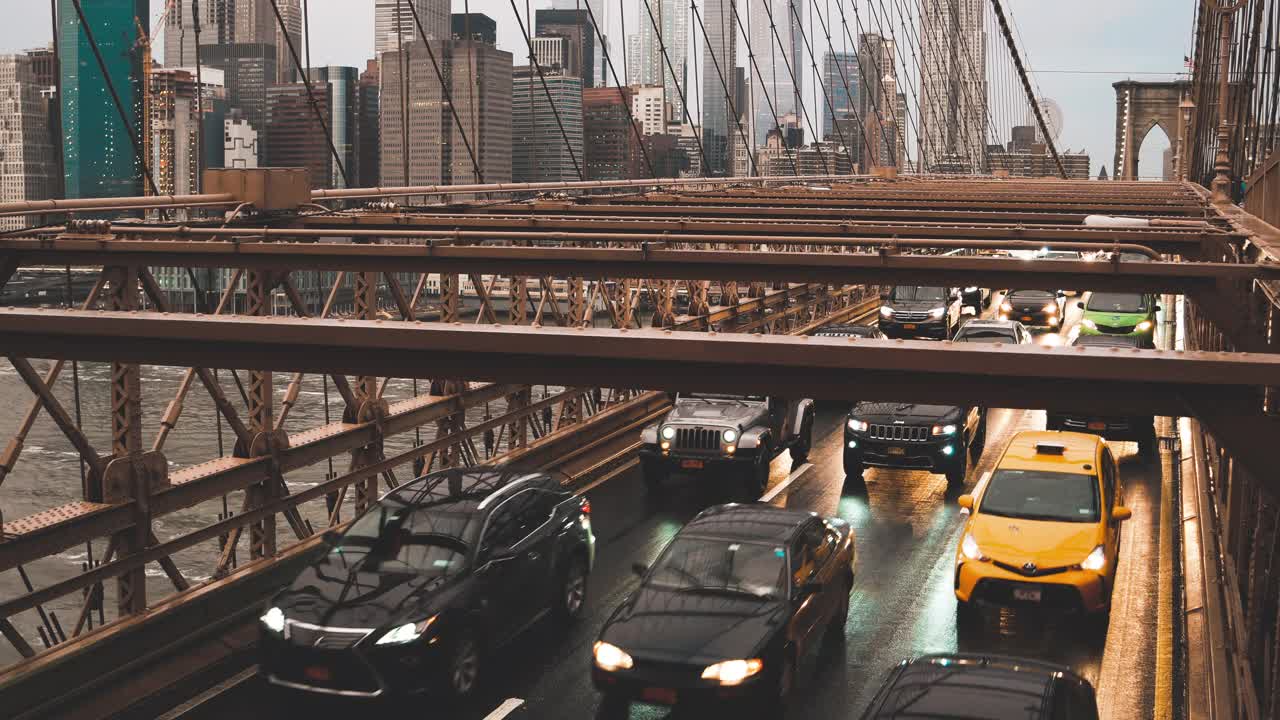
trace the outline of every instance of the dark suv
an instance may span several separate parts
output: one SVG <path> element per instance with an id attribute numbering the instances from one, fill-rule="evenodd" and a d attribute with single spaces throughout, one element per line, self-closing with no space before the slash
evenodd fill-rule
<path id="1" fill-rule="evenodd" d="M 327 551 L 273 599 L 260 621 L 260 671 L 272 685 L 308 692 L 348 697 L 374 697 L 428 691 L 459 697 L 472 695 L 482 678 L 487 657 L 547 613 L 564 621 L 576 619 L 584 609 L 588 577 L 594 558 L 594 540 L 587 501 L 566 491 L 557 476 L 497 468 L 443 470 L 404 484 L 384 495 L 342 533 L 326 532 Z"/>
<path id="2" fill-rule="evenodd" d="M 1098 720 L 1098 711 L 1094 689 L 1089 682 L 1066 667 L 1029 659 L 961 654 L 957 655 L 931 655 L 903 662 L 896 667 L 862 716 L 862 720 L 907 717 L 978 720 Z"/>
<path id="3" fill-rule="evenodd" d="M 812 400 L 790 400 L 759 395 L 693 393 L 678 395 L 673 408 L 661 421 L 642 430 L 640 454 L 645 481 L 651 490 L 658 490 L 672 472 L 695 472 L 720 468 L 742 468 L 748 491 L 763 491 L 767 485 L 770 461 L 784 449 L 790 449 L 793 462 L 807 461 L 812 438 L 814 407 Z"/>
<path id="4" fill-rule="evenodd" d="M 962 301 L 959 289 L 933 286 L 894 286 L 890 292 L 881 296 L 879 328 L 888 338 L 928 338 L 944 340 L 950 338 L 960 323 Z"/>
<path id="5" fill-rule="evenodd" d="M 856 404 L 850 412 L 845 425 L 843 460 L 846 477 L 855 479 L 862 478 L 865 466 L 925 470 L 946 475 L 948 484 L 954 487 L 963 485 L 967 468 L 966 451 L 976 457 L 980 454 L 985 441 L 985 410 L 977 406 L 965 407 L 900 403 L 863 402 Z"/>
<path id="6" fill-rule="evenodd" d="M 1153 416 L 1101 416 L 1054 412 L 1050 410 L 1046 416 L 1046 429 L 1092 433 L 1103 437 L 1108 440 L 1137 442 L 1140 456 L 1150 459 L 1157 458 L 1158 446 Z M 1082 335 L 1074 339 L 1073 346 L 1112 348 L 1130 348 L 1143 347 L 1143 338 L 1131 336 Z"/>

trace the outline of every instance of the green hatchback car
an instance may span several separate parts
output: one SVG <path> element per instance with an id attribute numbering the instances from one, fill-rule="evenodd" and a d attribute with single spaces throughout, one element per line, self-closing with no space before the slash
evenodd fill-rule
<path id="1" fill-rule="evenodd" d="M 1076 304 L 1085 311 L 1080 322 L 1080 335 L 1108 335 L 1136 338 L 1140 347 L 1153 348 L 1156 316 L 1160 309 L 1155 295 L 1139 293 L 1092 292 L 1088 299 Z"/>

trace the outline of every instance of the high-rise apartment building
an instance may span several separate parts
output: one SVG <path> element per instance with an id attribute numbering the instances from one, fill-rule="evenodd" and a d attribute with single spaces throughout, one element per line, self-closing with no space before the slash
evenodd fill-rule
<path id="1" fill-rule="evenodd" d="M 306 167 L 313 188 L 331 188 L 335 169 L 332 155 L 308 95 L 307 85 L 296 83 L 271 85 L 267 89 L 267 111 L 265 129 L 264 164 L 269 167 Z M 311 90 L 316 105 L 327 118 L 332 116 L 333 88 L 326 83 L 313 83 Z"/>
<path id="2" fill-rule="evenodd" d="M 580 78 L 584 88 L 594 87 L 595 70 L 599 51 L 595 29 L 586 10 L 551 9 L 538 9 L 536 13 L 536 35 L 541 36 L 561 36 L 569 39 L 569 52 L 564 65 L 565 73 Z"/>
<path id="3" fill-rule="evenodd" d="M 566 74 L 544 71 L 542 80 L 535 70 L 526 66 L 514 68 L 512 96 L 512 134 L 521 141 L 512 145 L 512 178 L 514 182 L 554 182 L 579 180 L 584 157 L 583 140 L 582 79 Z"/>
<path id="4" fill-rule="evenodd" d="M 840 142 L 842 137 L 844 142 L 854 144 L 860 142 L 860 137 L 849 133 L 847 121 L 852 120 L 855 127 L 858 123 L 860 75 L 859 71 L 858 56 L 856 52 L 828 52 L 824 55 L 823 74 L 823 81 L 830 99 L 830 107 L 824 103 L 823 115 L 824 119 L 823 132 L 824 139 L 829 142 Z"/>
<path id="5" fill-rule="evenodd" d="M 357 102 L 356 143 L 356 159 L 355 182 L 358 187 L 370 187 L 377 186 L 379 182 L 380 154 L 380 131 L 379 127 L 380 105 L 380 66 L 377 59 L 370 59 L 359 79 Z"/>
<path id="6" fill-rule="evenodd" d="M 938 171 L 980 173 L 985 172 L 986 128 L 988 123 L 986 67 L 985 0 L 923 0 L 920 21 L 920 121 L 918 127 L 921 169 L 928 172 Z"/>
<path id="7" fill-rule="evenodd" d="M 451 33 L 450 0 L 375 0 L 374 37 L 375 52 L 379 54 L 397 50 L 403 42 L 418 41 L 422 39 L 414 18 L 415 9 L 426 37 L 442 42 L 448 40 Z"/>
<path id="8" fill-rule="evenodd" d="M 130 134 L 138 138 L 142 127 L 142 77 L 141 56 L 132 49 L 137 37 L 136 17 L 148 18 L 148 0 L 105 0 L 81 4 L 106 65 L 106 72 L 122 104 L 127 122 L 122 122 L 71 0 L 59 0 L 59 45 L 62 95 L 61 112 L 63 124 L 65 191 L 68 198 L 136 196 L 141 194 L 144 184 Z"/>
<path id="9" fill-rule="evenodd" d="M 275 76 L 268 78 L 269 83 L 287 82 L 296 67 L 289 45 L 291 41 L 300 60 L 304 61 L 302 38 L 302 0 L 262 0 L 202 0 L 199 4 L 199 18 L 195 17 L 193 0 L 173 0 L 163 37 L 164 65 L 172 67 L 194 65 L 199 47 L 235 44 L 257 44 L 269 46 L 274 58 Z M 197 19 L 199 27 L 199 45 L 196 41 Z"/>
<path id="10" fill-rule="evenodd" d="M 584 172 L 587 180 L 612 180 L 633 179 L 648 176 L 648 169 L 644 163 L 644 154 L 636 128 L 632 123 L 628 107 L 633 101 L 633 88 L 606 87 L 584 90 L 582 99 L 585 158 Z"/>
<path id="11" fill-rule="evenodd" d="M 512 182 L 513 120 L 512 116 L 513 58 L 511 53 L 498 49 L 494 43 L 471 41 L 455 36 L 449 58 L 451 92 L 457 115 L 476 156 L 474 164 L 466 148 L 458 122 L 449 121 L 450 183 L 461 184 Z M 479 164 L 480 174 L 475 171 Z"/>
<path id="12" fill-rule="evenodd" d="M 50 125 L 49 107 L 41 94 L 49 88 L 41 82 L 30 54 L 0 55 L 0 202 L 49 199 L 57 196 L 59 184 L 54 130 Z M 11 230 L 35 224 L 32 218 L 21 216 L 0 217 L 0 230 Z"/>
<path id="13" fill-rule="evenodd" d="M 733 69 L 736 65 L 737 49 L 737 29 L 735 16 L 729 4 L 735 0 L 705 0 L 702 20 L 707 37 L 703 49 L 702 87 L 703 91 L 702 113 L 703 145 L 710 165 L 708 176 L 726 176 L 732 173 L 733 144 L 741 141 L 738 131 L 740 124 L 733 96 Z"/>
<path id="14" fill-rule="evenodd" d="M 267 99 L 267 87 L 277 83 L 278 71 L 275 46 L 257 43 L 230 43 L 219 45 L 205 45 L 200 48 L 200 60 L 205 66 L 221 70 L 225 76 L 227 102 L 229 107 L 240 111 L 243 117 L 257 133 L 265 146 L 263 138 Z"/>
<path id="15" fill-rule="evenodd" d="M 767 134 L 776 124 L 774 113 L 779 117 L 791 113 L 798 113 L 807 63 L 803 58 L 803 41 L 801 35 L 806 3 L 796 0 L 749 0 L 743 21 L 749 25 L 750 51 L 760 72 L 758 73 L 747 60 L 753 83 L 754 119 L 756 142 L 763 145 Z M 739 16 L 743 15 L 743 10 L 739 9 Z"/>
<path id="16" fill-rule="evenodd" d="M 154 68 L 151 73 L 148 104 L 150 137 L 148 162 L 160 194 L 194 194 L 199 188 L 199 157 L 201 125 L 195 76 L 184 69 Z"/>
<path id="17" fill-rule="evenodd" d="M 632 93 L 632 109 L 636 122 L 640 124 L 642 135 L 659 135 L 664 133 L 666 124 L 664 111 L 663 90 L 661 86 L 653 85 L 630 86 Z"/>

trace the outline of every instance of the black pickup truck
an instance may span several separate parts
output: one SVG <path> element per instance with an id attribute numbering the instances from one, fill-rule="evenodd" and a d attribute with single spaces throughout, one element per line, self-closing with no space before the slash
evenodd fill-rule
<path id="1" fill-rule="evenodd" d="M 985 410 L 977 406 L 965 407 L 902 403 L 863 402 L 853 406 L 845 425 L 843 459 L 846 476 L 852 479 L 861 479 L 865 466 L 925 470 L 946 475 L 948 484 L 954 487 L 963 485 L 967 469 L 967 452 L 978 458 L 984 444 L 986 431 Z"/>

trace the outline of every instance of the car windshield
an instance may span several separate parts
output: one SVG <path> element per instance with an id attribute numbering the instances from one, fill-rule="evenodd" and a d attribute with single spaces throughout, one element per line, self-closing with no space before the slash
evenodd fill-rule
<path id="1" fill-rule="evenodd" d="M 374 571 L 408 572 L 441 575 L 453 574 L 463 569 L 478 532 L 479 521 L 473 509 L 460 509 L 454 503 L 430 508 L 395 503 L 383 500 L 357 519 L 329 553 L 330 561 L 348 563 L 361 562 Z"/>
<path id="2" fill-rule="evenodd" d="M 1001 469 L 993 474 L 982 497 L 978 512 L 1012 518 L 1072 522 L 1098 522 L 1099 515 L 1098 482 L 1094 475 L 1044 471 Z"/>
<path id="3" fill-rule="evenodd" d="M 1015 339 L 1009 334 L 1003 331 L 997 330 L 974 330 L 976 331 L 962 332 L 960 336 L 956 338 L 959 341 L 994 344 L 1015 344 Z"/>
<path id="4" fill-rule="evenodd" d="M 740 542 L 722 539 L 677 536 L 648 577 L 647 586 L 659 589 L 693 593 L 745 595 L 763 599 L 782 597 L 785 593 L 786 562 L 784 548 L 766 543 Z"/>
<path id="5" fill-rule="evenodd" d="M 1149 306 L 1146 295 L 1135 293 L 1123 293 L 1093 292 L 1088 302 L 1087 309 L 1093 311 L 1127 313 L 1135 313 L 1146 312 Z"/>
<path id="6" fill-rule="evenodd" d="M 1055 293 L 1043 290 L 1016 290 L 1009 293 L 1008 297 L 1012 300 L 1031 300 L 1042 301 L 1045 299 L 1051 299 L 1055 297 Z"/>
<path id="7" fill-rule="evenodd" d="M 891 294 L 891 301 L 943 301 L 946 297 L 946 293 L 943 287 L 919 286 L 895 286 Z"/>
<path id="8" fill-rule="evenodd" d="M 767 402 L 767 397 L 760 395 L 741 395 L 714 393 L 689 393 L 680 395 L 681 398 L 688 399 L 749 402 Z"/>

